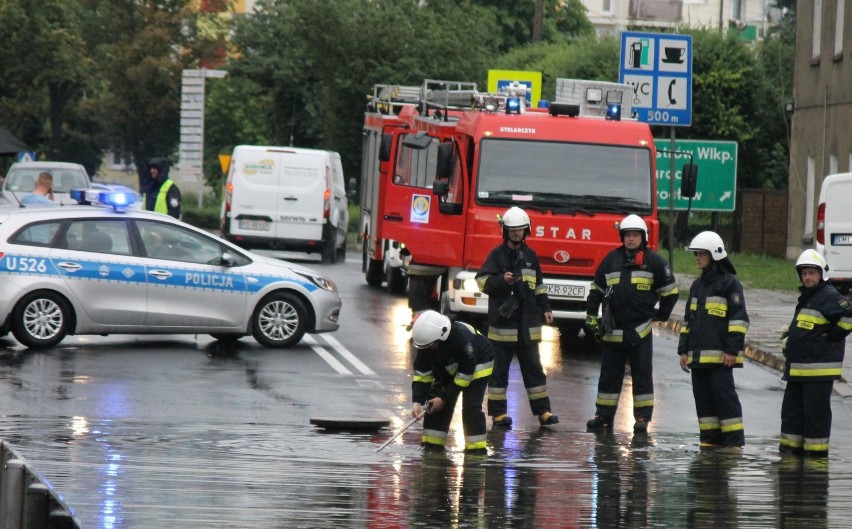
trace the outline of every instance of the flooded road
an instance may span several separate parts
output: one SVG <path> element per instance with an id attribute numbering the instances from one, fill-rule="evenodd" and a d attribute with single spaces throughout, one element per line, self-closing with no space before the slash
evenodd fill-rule
<path id="1" fill-rule="evenodd" d="M 375 450 L 408 420 L 410 383 L 403 300 L 369 291 L 355 272 L 340 280 L 346 318 L 341 331 L 285 352 L 265 350 L 249 339 L 232 349 L 223 349 L 208 337 L 71 337 L 53 351 L 27 352 L 9 338 L 0 339 L 0 433 L 57 491 L 85 528 L 121 529 L 202 528 L 467 528 L 655 527 L 682 528 L 849 527 L 852 519 L 852 403 L 835 396 L 830 460 L 808 461 L 778 455 L 777 440 L 783 384 L 778 372 L 750 363 L 735 375 L 745 417 L 747 445 L 741 455 L 699 451 L 697 427 L 689 378 L 677 367 L 674 338 L 664 333 L 655 335 L 655 415 L 648 435 L 633 436 L 628 378 L 612 434 L 585 433 L 585 421 L 593 414 L 599 363 L 594 355 L 562 350 L 557 336 L 549 331 L 541 348 L 554 410 L 561 424 L 541 430 L 529 410 L 516 365 L 512 370 L 508 405 L 517 427 L 509 432 L 488 432 L 488 456 L 468 456 L 462 452 L 460 413 L 455 418 L 445 454 L 426 454 L 419 448 L 420 425 L 415 425 L 378 454 Z M 330 432 L 309 425 L 311 416 L 390 418 L 391 426 L 374 433 Z"/>

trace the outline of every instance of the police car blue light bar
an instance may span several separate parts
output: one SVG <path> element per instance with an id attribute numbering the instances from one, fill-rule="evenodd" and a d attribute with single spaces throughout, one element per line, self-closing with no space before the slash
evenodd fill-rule
<path id="1" fill-rule="evenodd" d="M 122 191 L 106 191 L 99 189 L 78 189 L 70 189 L 70 196 L 80 204 L 98 204 L 112 207 L 117 211 L 122 211 L 136 202 L 136 194 Z"/>

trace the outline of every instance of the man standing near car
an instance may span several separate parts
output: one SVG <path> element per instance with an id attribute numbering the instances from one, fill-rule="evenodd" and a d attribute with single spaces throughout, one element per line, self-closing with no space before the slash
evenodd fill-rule
<path id="1" fill-rule="evenodd" d="M 149 163 L 149 171 L 147 176 L 142 178 L 140 184 L 140 191 L 144 198 L 146 210 L 167 214 L 175 218 L 179 218 L 181 210 L 181 195 L 178 186 L 168 176 L 170 162 L 167 158 L 155 157 Z"/>

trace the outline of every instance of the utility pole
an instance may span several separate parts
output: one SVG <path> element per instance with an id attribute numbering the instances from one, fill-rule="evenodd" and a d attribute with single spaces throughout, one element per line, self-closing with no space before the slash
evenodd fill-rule
<path id="1" fill-rule="evenodd" d="M 535 7 L 533 24 L 532 41 L 535 42 L 540 42 L 542 38 L 543 12 L 543 7 L 544 0 L 536 0 Z"/>

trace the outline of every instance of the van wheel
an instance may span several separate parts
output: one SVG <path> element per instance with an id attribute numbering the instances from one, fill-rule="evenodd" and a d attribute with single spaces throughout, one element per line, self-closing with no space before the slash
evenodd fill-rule
<path id="1" fill-rule="evenodd" d="M 335 245 L 336 241 L 334 231 L 325 239 L 321 253 L 321 257 L 322 263 L 327 264 L 335 264 L 337 260 L 337 249 Z"/>
<path id="2" fill-rule="evenodd" d="M 252 317 L 252 333 L 254 337 L 261 345 L 272 348 L 289 348 L 299 342 L 305 334 L 308 313 L 302 301 L 294 295 L 286 292 L 278 292 L 265 297 L 257 306 Z"/>
<path id="3" fill-rule="evenodd" d="M 344 263 L 346 259 L 347 248 L 346 247 L 346 243 L 344 240 L 344 242 L 337 250 L 336 258 L 338 263 Z"/>
<path id="4" fill-rule="evenodd" d="M 34 349 L 43 349 L 52 347 L 62 341 L 68 331 L 72 314 L 72 310 L 64 299 L 56 293 L 45 291 L 34 293 L 26 297 L 18 303 L 13 312 L 11 326 L 14 337 L 26 347 Z"/>

